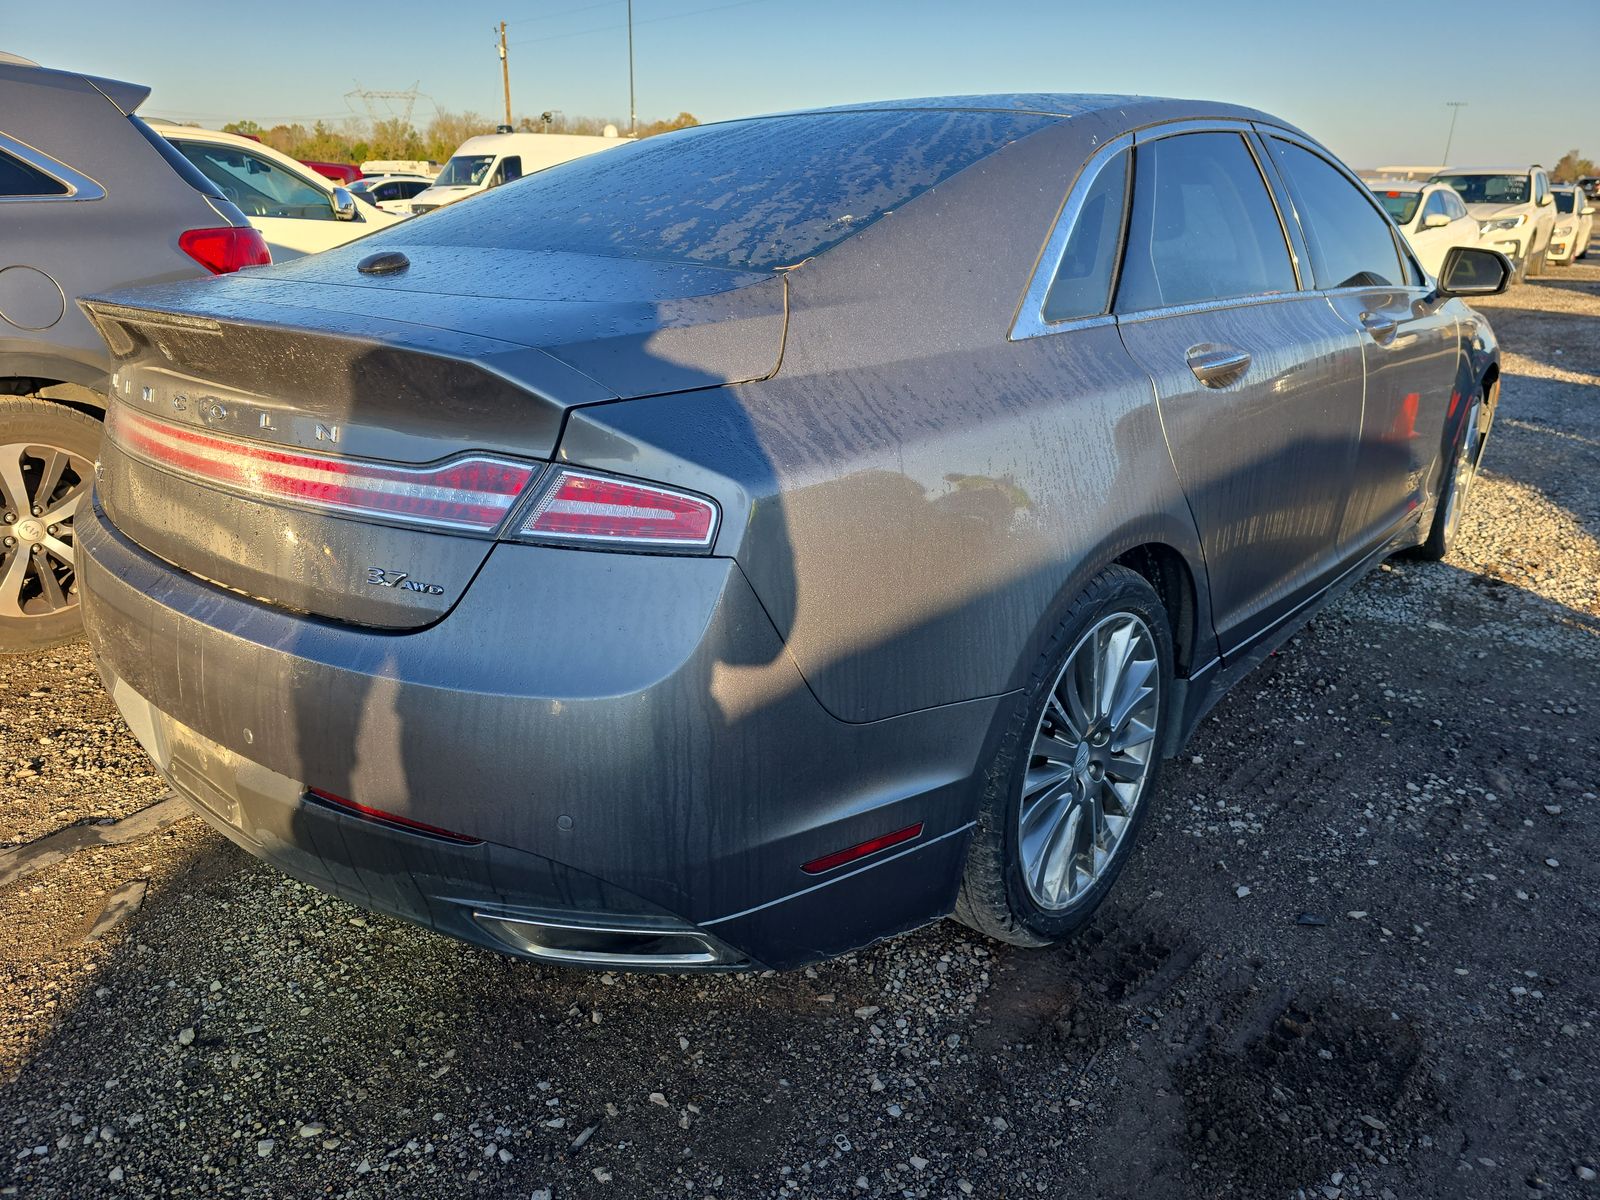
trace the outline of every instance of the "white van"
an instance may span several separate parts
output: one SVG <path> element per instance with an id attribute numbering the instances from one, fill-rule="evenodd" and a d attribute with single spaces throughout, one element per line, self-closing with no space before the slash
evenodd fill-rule
<path id="1" fill-rule="evenodd" d="M 532 133 L 500 133 L 476 136 L 466 140 L 455 152 L 429 188 L 417 194 L 410 202 L 411 214 L 422 214 L 554 165 L 616 146 L 630 140 L 617 136 L 614 127 L 608 126 L 605 136 Z"/>

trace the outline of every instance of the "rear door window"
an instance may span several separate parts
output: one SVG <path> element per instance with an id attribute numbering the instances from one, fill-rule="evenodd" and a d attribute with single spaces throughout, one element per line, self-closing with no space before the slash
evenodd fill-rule
<path id="1" fill-rule="evenodd" d="M 333 220 L 335 216 L 326 194 L 276 163 L 230 145 L 175 139 L 174 146 L 248 216 Z"/>
<path id="2" fill-rule="evenodd" d="M 68 189 L 65 184 L 31 165 L 5 152 L 0 150 L 0 196 L 36 198 L 67 195 Z"/>
<path id="3" fill-rule="evenodd" d="M 1402 264 L 1391 227 L 1364 188 L 1360 188 L 1324 158 L 1303 147 L 1274 137 L 1267 140 L 1290 194 L 1309 248 L 1318 289 L 1366 286 L 1402 286 L 1409 276 Z"/>
<path id="4" fill-rule="evenodd" d="M 1125 150 L 1103 165 L 1091 184 L 1073 226 L 1058 269 L 1044 302 L 1043 319 L 1050 323 L 1103 314 L 1108 310 L 1131 175 L 1130 153 Z"/>
<path id="5" fill-rule="evenodd" d="M 1241 135 L 1229 132 L 1208 132 L 1170 136 L 1137 148 L 1136 178 L 1125 260 L 1115 306 L 1120 313 L 1297 290 L 1288 244 L 1258 165 Z"/>

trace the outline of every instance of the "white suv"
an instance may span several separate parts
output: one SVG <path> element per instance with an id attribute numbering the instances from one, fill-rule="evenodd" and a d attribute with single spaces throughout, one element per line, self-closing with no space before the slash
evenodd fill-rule
<path id="1" fill-rule="evenodd" d="M 1472 216 L 1479 221 L 1483 245 L 1500 251 L 1513 261 L 1518 279 L 1543 273 L 1556 216 L 1548 174 L 1537 164 L 1525 167 L 1471 168 L 1444 168 L 1429 181 L 1447 184 L 1460 194 Z"/>

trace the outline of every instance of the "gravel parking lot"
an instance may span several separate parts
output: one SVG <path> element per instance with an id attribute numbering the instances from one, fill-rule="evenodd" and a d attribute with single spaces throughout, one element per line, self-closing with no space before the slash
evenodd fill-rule
<path id="1" fill-rule="evenodd" d="M 1487 305 L 1506 354 L 1502 408 L 1458 551 L 1446 564 L 1395 563 L 1373 573 L 1224 701 L 1166 776 L 1142 847 L 1088 936 L 1057 951 L 1016 951 L 946 922 L 822 967 L 778 976 L 640 977 L 548 969 L 479 951 L 355 909 L 282 877 L 171 808 L 114 826 L 165 795 L 103 695 L 82 647 L 8 662 L 0 690 L 0 871 L 0 958 L 0 1194 L 27 1196 L 757 1197 L 761 1196 L 1434 1197 L 1600 1196 L 1600 486 L 1600 265 L 1577 264 Z"/>

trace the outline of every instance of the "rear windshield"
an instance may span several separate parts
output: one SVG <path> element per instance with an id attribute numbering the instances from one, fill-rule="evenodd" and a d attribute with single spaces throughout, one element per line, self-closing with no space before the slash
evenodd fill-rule
<path id="1" fill-rule="evenodd" d="M 1016 112 L 891 110 L 815 114 L 729 123 L 686 130 L 622 145 L 540 171 L 461 206 L 445 209 L 391 235 L 395 242 L 571 251 L 766 270 L 793 264 L 827 249 L 989 153 L 1052 122 L 1055 118 Z"/>
<path id="2" fill-rule="evenodd" d="M 1488 203 L 1511 204 L 1528 202 L 1530 195 L 1530 181 L 1527 175 L 1463 174 L 1437 176 L 1434 181 L 1450 185 L 1467 203 Z"/>
<path id="3" fill-rule="evenodd" d="M 1390 190 L 1374 188 L 1373 193 L 1380 203 L 1396 223 L 1403 226 L 1410 222 L 1415 213 L 1422 194 L 1418 191 Z"/>

